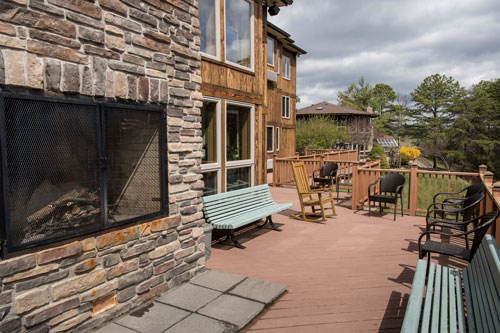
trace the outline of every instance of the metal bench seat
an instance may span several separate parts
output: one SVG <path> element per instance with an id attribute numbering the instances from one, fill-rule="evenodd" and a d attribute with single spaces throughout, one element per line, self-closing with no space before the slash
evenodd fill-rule
<path id="1" fill-rule="evenodd" d="M 265 184 L 256 186 L 228 192 L 209 196 L 203 198 L 203 209 L 207 222 L 211 223 L 215 229 L 224 229 L 228 230 L 228 235 L 236 246 L 240 248 L 246 248 L 236 240 L 234 233 L 234 229 L 236 229 L 266 217 L 265 223 L 269 222 L 271 226 L 274 230 L 281 231 L 278 227 L 275 226 L 270 215 L 275 214 L 292 207 L 291 203 L 280 204 L 273 201 L 268 184 Z"/>

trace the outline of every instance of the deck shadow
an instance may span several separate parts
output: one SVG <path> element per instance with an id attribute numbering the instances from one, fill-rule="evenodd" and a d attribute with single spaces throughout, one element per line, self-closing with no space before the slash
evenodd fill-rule
<path id="1" fill-rule="evenodd" d="M 255 238 L 265 234 L 269 232 L 278 232 L 271 228 L 269 224 L 265 224 L 263 227 L 258 227 L 263 224 L 264 220 L 262 219 L 251 224 L 235 230 L 235 235 L 239 243 L 243 245 L 247 242 Z M 227 230 L 219 229 L 214 229 L 212 233 L 212 247 L 223 250 L 229 250 L 235 247 L 231 240 L 227 238 L 222 244 L 221 241 L 227 236 Z M 277 227 L 281 228 L 285 224 L 274 222 Z"/>
<path id="2" fill-rule="evenodd" d="M 379 332 L 382 332 L 391 330 L 400 330 L 403 321 L 407 303 L 408 303 L 409 295 L 408 293 L 403 294 L 400 292 L 392 291 L 383 317 L 379 328 Z"/>

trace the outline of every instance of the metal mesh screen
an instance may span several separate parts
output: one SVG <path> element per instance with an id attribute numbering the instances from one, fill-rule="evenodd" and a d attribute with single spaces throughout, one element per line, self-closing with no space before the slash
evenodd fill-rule
<path id="1" fill-rule="evenodd" d="M 161 134 L 161 112 L 105 107 L 105 129 L 107 164 L 107 189 L 108 219 L 109 223 L 113 223 L 131 219 L 140 216 L 158 212 L 162 210 L 161 195 L 161 171 L 160 160 L 161 146 L 160 142 Z"/>
<path id="2" fill-rule="evenodd" d="M 6 156 L 8 172 L 10 223 L 8 225 L 8 241 L 12 249 L 78 234 L 101 227 L 101 205 L 100 168 L 98 148 L 99 133 L 98 108 L 94 105 L 5 97 L 4 102 L 5 118 Z"/>

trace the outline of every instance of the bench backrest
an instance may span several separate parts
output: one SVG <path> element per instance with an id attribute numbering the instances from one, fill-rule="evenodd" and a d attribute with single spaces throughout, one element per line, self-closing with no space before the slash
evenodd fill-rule
<path id="1" fill-rule="evenodd" d="M 207 222 L 213 223 L 232 215 L 236 215 L 244 213 L 249 210 L 264 206 L 273 203 L 268 184 L 266 184 L 246 188 L 218 194 L 208 196 L 202 198 L 203 204 L 203 209 Z"/>
<path id="2" fill-rule="evenodd" d="M 485 235 L 480 246 L 468 267 L 464 272 L 464 282 L 468 283 L 472 300 L 472 304 L 467 304 L 468 311 L 469 331 L 472 331 L 472 326 L 475 321 L 475 326 L 478 331 L 500 332 L 500 250 L 494 238 L 490 235 Z M 474 314 L 471 319 L 470 311 Z"/>

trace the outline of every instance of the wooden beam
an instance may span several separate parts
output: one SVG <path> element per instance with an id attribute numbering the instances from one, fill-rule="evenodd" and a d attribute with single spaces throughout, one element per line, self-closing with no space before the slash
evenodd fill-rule
<path id="1" fill-rule="evenodd" d="M 261 105 L 263 104 L 263 96 L 259 94 L 252 93 L 239 90 L 222 86 L 220 86 L 208 83 L 201 83 L 201 92 L 205 95 L 219 98 L 232 100 Z"/>

